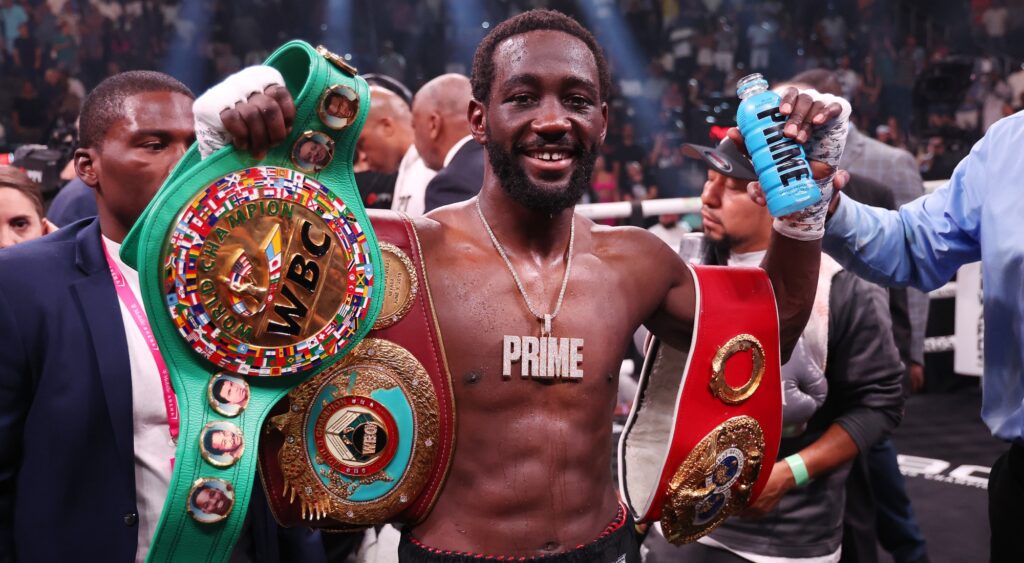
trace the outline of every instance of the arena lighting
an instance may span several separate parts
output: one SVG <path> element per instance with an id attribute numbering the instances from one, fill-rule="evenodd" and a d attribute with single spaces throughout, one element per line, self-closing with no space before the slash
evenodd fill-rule
<path id="1" fill-rule="evenodd" d="M 612 80 L 621 82 L 625 79 L 639 85 L 649 77 L 649 61 L 645 60 L 642 52 L 623 19 L 616 0 L 575 0 L 585 20 L 585 25 L 593 32 L 606 55 L 613 64 L 615 71 L 612 76 Z M 633 119 L 641 134 L 646 133 L 652 134 L 659 130 L 658 102 L 640 98 L 637 94 L 642 94 L 642 88 L 635 92 L 625 90 L 634 90 L 624 88 L 624 93 L 632 99 Z"/>
<path id="2" fill-rule="evenodd" d="M 321 27 L 322 34 L 319 42 L 334 53 L 344 53 L 345 60 L 351 61 L 352 57 L 350 50 L 353 46 L 353 38 L 352 21 L 356 19 L 356 14 L 354 13 L 352 0 L 328 0 L 324 5 L 324 20 L 326 24 Z"/>
<path id="3" fill-rule="evenodd" d="M 448 61 L 464 65 L 464 69 L 450 69 L 468 75 L 471 70 L 473 56 L 477 46 L 489 30 L 491 24 L 483 5 L 482 0 L 445 0 L 445 11 L 452 24 L 448 32 L 448 42 L 449 48 Z"/>
<path id="4" fill-rule="evenodd" d="M 192 22 L 194 26 L 191 38 L 183 38 L 176 34 L 173 42 L 168 50 L 163 63 L 163 71 L 167 74 L 176 78 L 188 86 L 195 92 L 202 92 L 208 85 L 204 65 L 195 62 L 203 57 L 195 51 L 197 46 L 203 43 L 199 38 L 208 38 L 213 6 L 204 6 L 205 2 L 201 0 L 183 0 L 180 5 L 177 20 L 184 22 Z"/>

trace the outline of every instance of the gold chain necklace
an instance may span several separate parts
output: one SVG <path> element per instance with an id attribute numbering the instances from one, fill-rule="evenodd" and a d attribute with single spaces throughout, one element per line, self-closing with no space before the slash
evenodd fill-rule
<path id="1" fill-rule="evenodd" d="M 567 251 L 566 267 L 556 305 L 551 314 L 539 314 L 531 302 L 522 283 L 504 249 L 484 216 L 478 196 L 475 203 L 477 212 L 495 248 L 504 261 L 530 313 L 542 324 L 540 337 L 505 335 L 503 345 L 503 377 L 511 377 L 511 363 L 521 362 L 521 375 L 525 378 L 529 377 L 541 379 L 559 378 L 570 379 L 582 379 L 583 373 L 579 365 L 583 359 L 582 355 L 583 339 L 571 338 L 556 338 L 551 336 L 553 320 L 558 314 L 562 305 L 572 266 L 575 232 L 574 216 L 571 221 L 570 234 Z"/>

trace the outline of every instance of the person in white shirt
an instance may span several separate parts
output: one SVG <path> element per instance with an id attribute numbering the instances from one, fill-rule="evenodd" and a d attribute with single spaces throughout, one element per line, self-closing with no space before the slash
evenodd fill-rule
<path id="1" fill-rule="evenodd" d="M 383 174 L 397 174 L 391 209 L 415 216 L 424 214 L 423 199 L 427 185 L 436 173 L 426 166 L 413 143 L 412 115 L 408 103 L 389 89 L 372 85 L 371 90 L 371 106 L 358 142 L 358 149 L 364 154 L 370 170 Z"/>

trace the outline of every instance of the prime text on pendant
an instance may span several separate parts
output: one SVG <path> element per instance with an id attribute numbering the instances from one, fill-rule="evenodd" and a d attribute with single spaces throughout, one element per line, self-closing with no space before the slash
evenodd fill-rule
<path id="1" fill-rule="evenodd" d="M 504 335 L 503 345 L 503 377 L 512 377 L 512 363 L 520 362 L 520 370 L 522 378 L 555 379 L 582 379 L 583 373 L 581 366 L 583 359 L 582 351 L 584 339 Z"/>

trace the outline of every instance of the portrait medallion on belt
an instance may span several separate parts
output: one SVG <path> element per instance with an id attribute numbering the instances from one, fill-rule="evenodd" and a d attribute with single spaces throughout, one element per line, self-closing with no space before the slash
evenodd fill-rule
<path id="1" fill-rule="evenodd" d="M 262 166 L 243 169 L 214 181 L 187 204 L 168 238 L 164 258 L 164 289 L 168 310 L 179 332 L 198 353 L 225 370 L 244 375 L 278 376 L 314 367 L 352 340 L 370 308 L 374 277 L 366 235 L 350 209 L 322 184 L 300 172 L 281 167 Z"/>

